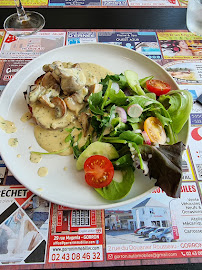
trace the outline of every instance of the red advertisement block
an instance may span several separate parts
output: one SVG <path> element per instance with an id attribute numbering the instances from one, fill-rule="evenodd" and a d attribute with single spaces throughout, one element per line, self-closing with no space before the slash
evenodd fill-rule
<path id="1" fill-rule="evenodd" d="M 141 259 L 157 259 L 172 258 L 191 257 L 197 257 L 202 256 L 202 250 L 191 250 L 191 252 L 188 248 L 187 250 L 179 251 L 180 250 L 170 251 L 159 251 L 141 252 L 135 253 L 131 252 L 125 253 L 108 253 L 107 256 L 107 260 L 122 260 Z"/>
<path id="2" fill-rule="evenodd" d="M 66 262 L 103 261 L 103 245 L 104 239 L 103 233 L 104 229 L 102 223 L 102 210 L 83 210 L 71 209 L 67 207 L 63 207 L 58 205 L 52 204 L 51 211 L 51 226 L 49 238 L 49 249 L 48 262 Z"/>

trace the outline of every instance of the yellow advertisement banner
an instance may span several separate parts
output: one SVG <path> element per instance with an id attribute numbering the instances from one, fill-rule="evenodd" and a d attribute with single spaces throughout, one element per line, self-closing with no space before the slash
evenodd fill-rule
<path id="1" fill-rule="evenodd" d="M 42 6 L 47 6 L 48 4 L 48 0 L 21 0 L 23 6 L 26 7 L 26 6 L 29 7 L 27 6 L 31 7 Z M 0 6 L 15 6 L 15 1 L 13 0 L 1 0 L 0 2 Z"/>
<path id="2" fill-rule="evenodd" d="M 186 32 L 157 32 L 158 38 L 160 40 L 202 40 L 202 37 L 192 34 L 194 33 Z"/>
<path id="3" fill-rule="evenodd" d="M 202 37 L 198 36 L 195 35 L 189 32 L 159 32 L 157 33 L 161 49 L 163 56 L 164 59 L 202 59 Z"/>
<path id="4" fill-rule="evenodd" d="M 1 46 L 5 32 L 4 31 L 0 31 L 0 49 L 1 47 Z"/>

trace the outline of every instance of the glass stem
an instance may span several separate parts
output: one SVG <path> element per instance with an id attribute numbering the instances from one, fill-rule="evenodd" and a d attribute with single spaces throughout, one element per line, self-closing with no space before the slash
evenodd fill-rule
<path id="1" fill-rule="evenodd" d="M 19 20 L 21 21 L 25 21 L 28 20 L 28 19 L 25 12 L 24 8 L 20 0 L 14 0 L 15 2 L 17 12 Z"/>

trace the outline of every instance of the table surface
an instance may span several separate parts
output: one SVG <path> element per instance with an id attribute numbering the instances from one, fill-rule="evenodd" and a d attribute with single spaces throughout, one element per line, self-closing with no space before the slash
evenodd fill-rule
<path id="1" fill-rule="evenodd" d="M 46 18 L 46 22 L 45 29 L 127 29 L 164 30 L 186 30 L 186 8 L 110 8 L 74 8 L 41 8 L 37 10 Z M 196 270 L 202 269 L 202 264 L 194 263 L 179 264 L 177 265 L 173 264 L 169 265 L 169 259 L 168 264 L 162 265 L 132 266 L 119 266 L 119 268 L 125 269 L 129 269 L 133 268 L 137 270 L 145 270 L 152 269 L 158 270 L 163 268 L 166 270 L 174 269 L 181 270 L 191 269 Z M 0 26 L 2 26 L 5 18 L 9 15 L 13 13 L 15 9 L 11 8 L 0 8 Z M 102 269 L 99 265 L 94 269 Z M 113 269 L 113 267 L 107 267 L 104 269 Z M 29 10 L 36 10 L 36 9 L 29 8 Z"/>
<path id="2" fill-rule="evenodd" d="M 170 29 L 186 29 L 186 8 L 115 8 L 74 8 L 42 8 L 38 9 L 45 18 L 46 22 L 45 27 L 47 29 L 159 29 L 163 30 Z M 0 8 L 0 25 L 3 25 L 4 19 L 16 10 L 12 8 Z M 35 9 L 29 8 L 29 10 L 37 10 Z"/>

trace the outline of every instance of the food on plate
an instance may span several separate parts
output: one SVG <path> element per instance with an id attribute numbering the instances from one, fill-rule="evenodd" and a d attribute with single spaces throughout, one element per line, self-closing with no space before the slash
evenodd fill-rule
<path id="1" fill-rule="evenodd" d="M 95 188 L 102 188 L 107 186 L 112 182 L 114 174 L 114 168 L 112 163 L 109 159 L 102 155 L 92 155 L 94 156 L 91 156 L 84 162 L 85 179 L 87 183 L 87 184 Z"/>
<path id="2" fill-rule="evenodd" d="M 10 121 L 6 120 L 2 117 L 0 115 L 0 128 L 5 131 L 5 132 L 9 134 L 14 133 L 15 133 L 17 129 L 14 123 Z"/>
<path id="3" fill-rule="evenodd" d="M 183 90 L 171 90 L 171 86 L 167 83 L 149 76 L 144 78 L 139 78 L 137 73 L 131 70 L 127 70 L 120 74 L 113 74 L 106 69 L 94 64 L 86 63 L 71 64 L 57 61 L 42 67 L 45 73 L 37 79 L 33 85 L 29 86 L 26 96 L 27 102 L 33 117 L 37 124 L 35 128 L 35 137 L 40 146 L 49 152 L 45 153 L 31 152 L 35 154 L 53 154 L 68 155 L 73 153 L 77 170 L 84 170 L 86 183 L 92 187 L 104 198 L 108 200 L 120 200 L 128 194 L 135 180 L 135 170 L 140 169 L 151 178 L 156 179 L 156 184 L 164 190 L 168 196 L 179 197 L 182 177 L 182 154 L 185 148 L 184 143 L 178 140 L 178 135 L 189 118 L 192 106 L 192 97 L 189 91 Z"/>
<path id="4" fill-rule="evenodd" d="M 87 139 L 90 126 L 88 104 L 87 100 L 90 94 L 101 90 L 102 86 L 98 82 L 108 74 L 112 74 L 110 71 L 96 64 L 85 63 L 75 64 L 57 61 L 50 64 L 44 65 L 43 69 L 45 73 L 36 79 L 33 85 L 29 85 L 25 95 L 28 106 L 37 125 L 34 131 L 36 140 L 42 148 L 49 152 L 57 152 L 66 148 L 65 151 L 60 152 L 60 155 L 69 155 L 73 153 L 69 143 L 65 142 L 65 139 L 67 135 L 66 127 L 70 128 L 77 127 L 74 131 L 74 137 L 79 134 L 78 129 L 82 128 L 83 134 L 79 144 L 83 144 Z"/>

